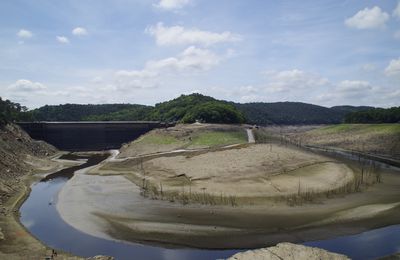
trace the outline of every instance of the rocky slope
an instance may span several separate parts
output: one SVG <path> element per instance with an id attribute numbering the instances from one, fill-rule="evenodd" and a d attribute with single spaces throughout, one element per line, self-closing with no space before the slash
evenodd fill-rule
<path id="1" fill-rule="evenodd" d="M 37 169 L 41 169 L 45 170 L 46 168 L 51 166 L 51 162 L 46 160 L 45 158 L 56 153 L 57 149 L 47 143 L 33 140 L 22 130 L 17 125 L 8 124 L 8 125 L 0 127 L 0 206 L 6 202 L 8 198 L 12 196 L 15 191 L 14 185 L 20 181 L 21 177 L 32 172 Z"/>
<path id="2" fill-rule="evenodd" d="M 251 250 L 235 254 L 227 260 L 292 260 L 317 260 L 321 259 L 338 260 L 345 260 L 349 259 L 348 257 L 340 254 L 330 252 L 322 249 L 289 243 L 280 243 L 273 247 Z"/>

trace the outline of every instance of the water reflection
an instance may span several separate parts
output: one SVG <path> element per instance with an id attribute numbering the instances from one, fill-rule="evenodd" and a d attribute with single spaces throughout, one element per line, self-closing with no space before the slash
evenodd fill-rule
<path id="1" fill-rule="evenodd" d="M 31 233 L 45 244 L 53 248 L 69 252 L 75 255 L 83 256 L 87 257 L 101 254 L 114 256 L 117 259 L 148 259 L 211 259 L 226 258 L 241 250 L 210 250 L 188 249 L 167 249 L 160 247 L 138 244 L 112 241 L 91 236 L 77 230 L 70 226 L 62 220 L 56 209 L 57 196 L 59 191 L 69 178 L 63 177 L 57 177 L 44 182 L 39 182 L 33 185 L 31 193 L 29 197 L 20 209 L 21 215 L 21 221 L 25 227 L 29 229 Z"/>
<path id="2" fill-rule="evenodd" d="M 379 257 L 392 254 L 400 251 L 400 224 L 364 232 L 360 234 L 347 236 L 338 237 L 334 239 L 324 240 L 303 243 L 305 245 L 323 248 L 330 251 L 344 254 L 353 259 L 375 259 Z"/>

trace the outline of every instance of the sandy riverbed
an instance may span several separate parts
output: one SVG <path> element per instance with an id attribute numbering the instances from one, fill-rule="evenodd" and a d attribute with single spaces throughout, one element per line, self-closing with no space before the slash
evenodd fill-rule
<path id="1" fill-rule="evenodd" d="M 79 174 L 73 177 L 60 192 L 57 207 L 63 219 L 72 226 L 87 233 L 104 238 L 131 241 L 142 241 L 195 246 L 209 248 L 250 247 L 263 246 L 281 241 L 298 241 L 309 239 L 315 239 L 349 233 L 358 232 L 367 228 L 396 223 L 400 214 L 399 206 L 395 204 L 400 193 L 399 189 L 400 184 L 395 175 L 387 174 L 385 178 L 388 182 L 371 188 L 363 192 L 335 198 L 315 204 L 306 204 L 301 206 L 291 207 L 287 205 L 272 203 L 264 206 L 240 207 L 192 205 L 184 205 L 145 198 L 140 195 L 140 190 L 123 176 L 98 176 Z"/>
<path id="2" fill-rule="evenodd" d="M 138 141 L 124 147 L 116 159 L 108 160 L 86 172 L 77 174 L 60 191 L 57 208 L 62 218 L 73 227 L 96 236 L 127 241 L 161 243 L 208 248 L 225 248 L 265 246 L 282 241 L 298 241 L 316 239 L 357 232 L 370 228 L 396 223 L 400 215 L 400 207 L 397 203 L 400 192 L 400 180 L 391 169 L 376 169 L 382 173 L 384 182 L 373 185 L 366 180 L 367 169 L 363 169 L 363 186 L 348 192 L 347 187 L 353 188 L 361 171 L 358 164 L 312 153 L 295 147 L 275 143 L 265 144 L 247 144 L 225 148 L 221 146 L 198 149 L 194 147 L 174 153 L 158 153 L 168 151 L 169 144 L 158 143 L 156 152 L 146 150 L 134 151 L 139 147 L 144 147 L 145 143 Z M 159 136 L 169 135 L 175 143 L 184 140 L 191 142 L 199 134 L 194 128 L 183 127 L 152 132 L 148 141 L 160 142 Z M 234 196 L 234 203 L 224 203 L 228 197 Z M 293 198 L 307 198 L 293 203 Z M 140 196 L 143 189 L 148 196 Z M 328 192 L 339 190 L 333 194 Z"/>
<path id="3" fill-rule="evenodd" d="M 176 154 L 163 154 L 155 155 L 151 158 L 140 161 L 140 157 L 127 158 L 122 161 L 108 161 L 90 171 L 91 174 L 108 175 L 123 174 L 136 185 L 140 186 L 145 178 L 146 185 L 151 187 L 149 191 L 160 195 L 162 189 L 164 197 L 170 194 L 177 194 L 181 196 L 188 194 L 193 197 L 205 194 L 212 196 L 235 197 L 235 201 L 254 204 L 263 203 L 263 198 L 268 199 L 289 196 L 294 194 L 315 193 L 339 189 L 351 183 L 354 179 L 353 170 L 336 160 L 292 147 L 288 147 L 275 144 L 258 144 L 253 145 L 234 147 L 228 149 L 204 151 L 198 152 L 194 151 L 180 152 Z"/>

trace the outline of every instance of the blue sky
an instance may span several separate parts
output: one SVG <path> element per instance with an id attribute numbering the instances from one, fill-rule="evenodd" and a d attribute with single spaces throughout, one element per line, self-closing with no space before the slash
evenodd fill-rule
<path id="1" fill-rule="evenodd" d="M 129 0 L 98 1 L 94 0 L 2 0 L 0 4 L 0 96 L 33 108 L 47 104 L 76 103 L 135 103 L 152 105 L 185 94 L 196 92 L 238 102 L 253 102 L 298 101 L 328 106 L 348 104 L 390 107 L 400 105 L 400 3 L 396 0 L 367 1 L 363 0 L 274 1 L 260 0 Z"/>

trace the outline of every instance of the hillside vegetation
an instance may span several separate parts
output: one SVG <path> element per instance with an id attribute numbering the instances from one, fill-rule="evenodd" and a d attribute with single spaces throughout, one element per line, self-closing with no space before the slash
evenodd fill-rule
<path id="1" fill-rule="evenodd" d="M 146 154 L 150 154 L 175 150 L 184 149 L 209 148 L 235 144 L 242 144 L 247 143 L 247 135 L 245 130 L 242 126 L 215 124 L 194 124 L 188 125 L 184 124 L 180 124 L 175 126 L 164 129 L 155 129 L 149 132 L 132 142 L 123 146 L 120 150 L 119 157 L 131 157 Z"/>
<path id="2" fill-rule="evenodd" d="M 149 119 L 153 120 L 168 121 L 173 121 L 187 123 L 192 123 L 197 120 L 209 123 L 243 123 L 245 120 L 241 112 L 232 105 L 225 101 L 217 100 L 211 97 L 198 94 L 193 94 L 189 95 L 183 95 L 173 100 L 156 104 L 154 108 L 149 115 Z"/>
<path id="3" fill-rule="evenodd" d="M 357 111 L 369 108 L 367 107 L 362 107 L 344 106 L 328 108 L 321 106 L 297 102 L 277 102 L 275 103 L 258 103 L 236 104 L 234 105 L 243 112 L 247 119 L 248 123 L 253 124 L 264 125 L 269 124 L 288 125 L 292 124 L 296 125 L 300 124 L 304 125 L 309 124 L 334 124 L 341 123 L 348 112 L 353 111 Z"/>
<path id="4" fill-rule="evenodd" d="M 120 104 L 103 104 L 95 105 L 89 104 L 85 105 L 77 104 L 66 104 L 62 105 L 58 105 L 52 106 L 47 105 L 31 111 L 27 112 L 33 120 L 38 121 L 83 121 L 87 120 L 90 121 L 103 120 L 102 116 L 113 113 L 129 109 L 134 110 L 139 110 L 144 109 L 147 107 L 142 105 Z M 124 120 L 130 120 L 124 114 Z"/>
<path id="5" fill-rule="evenodd" d="M 400 123 L 400 107 L 394 107 L 385 109 L 381 108 L 376 108 L 363 111 L 359 111 L 350 113 L 345 116 L 345 122 L 348 123 Z"/>
<path id="6" fill-rule="evenodd" d="M 210 97 L 199 94 L 193 94 L 191 95 L 182 95 L 175 99 L 157 104 L 153 107 L 141 105 L 121 104 L 85 105 L 70 104 L 54 106 L 46 106 L 30 111 L 26 113 L 35 121 L 141 121 L 145 120 L 158 121 L 177 122 L 192 123 L 197 120 L 209 123 L 244 123 L 245 119 L 241 112 L 232 105 L 225 101 L 221 101 Z"/>
<path id="7" fill-rule="evenodd" d="M 355 111 L 361 111 L 372 108 L 370 107 L 338 106 L 330 108 L 309 104 L 297 102 L 253 103 L 240 104 L 217 99 L 199 94 L 181 95 L 181 96 L 172 100 L 156 104 L 155 106 L 149 106 L 130 104 L 117 104 L 87 105 L 69 104 L 54 106 L 46 106 L 23 113 L 24 117 L 36 121 L 148 121 L 162 121 L 188 123 L 192 123 L 197 120 L 208 123 L 245 123 L 261 125 L 266 125 L 275 124 L 279 125 L 320 124 L 335 124 L 343 122 L 345 115 Z"/>
<path id="8" fill-rule="evenodd" d="M 12 122 L 18 120 L 22 120 L 24 119 L 24 115 L 22 112 L 26 111 L 28 109 L 25 107 L 20 105 L 20 104 L 12 102 L 9 100 L 3 100 L 0 96 L 0 126 L 4 125 L 10 122 Z"/>

